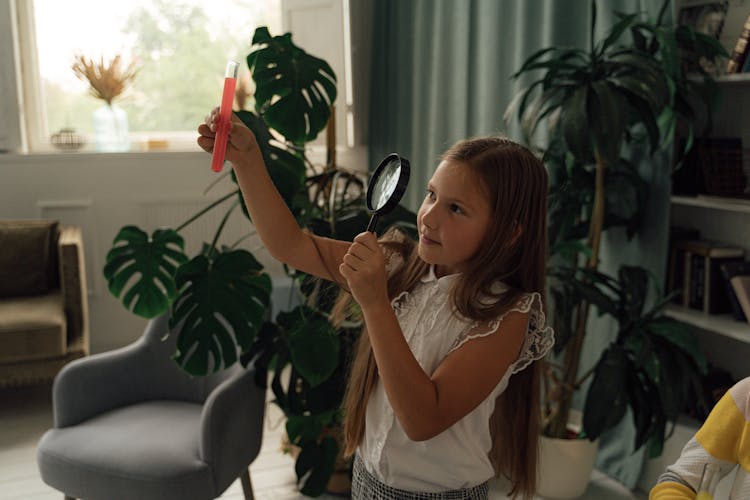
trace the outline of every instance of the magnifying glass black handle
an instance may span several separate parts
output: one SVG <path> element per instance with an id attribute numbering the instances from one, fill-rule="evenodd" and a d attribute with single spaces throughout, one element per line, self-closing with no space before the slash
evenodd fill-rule
<path id="1" fill-rule="evenodd" d="M 373 213 L 371 217 L 370 221 L 367 227 L 366 231 L 374 233 L 377 222 L 379 218 L 379 216 L 377 213 Z"/>

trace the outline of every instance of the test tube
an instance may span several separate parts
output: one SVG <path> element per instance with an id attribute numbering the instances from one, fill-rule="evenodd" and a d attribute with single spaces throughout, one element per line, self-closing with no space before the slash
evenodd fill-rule
<path id="1" fill-rule="evenodd" d="M 223 91 L 216 131 L 214 146 L 212 157 L 211 168 L 214 172 L 220 172 L 224 163 L 229 130 L 231 127 L 231 115 L 239 63 L 231 60 L 227 62 Z"/>

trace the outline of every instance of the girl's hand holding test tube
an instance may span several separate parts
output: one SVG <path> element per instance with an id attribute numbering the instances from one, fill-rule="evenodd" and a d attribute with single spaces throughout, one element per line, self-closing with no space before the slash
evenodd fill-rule
<path id="1" fill-rule="evenodd" d="M 228 136 L 231 125 L 232 108 L 237 75 L 239 64 L 234 61 L 227 62 L 223 92 L 216 129 L 216 134 L 212 157 L 211 168 L 214 172 L 220 172 L 224 162 Z"/>
<path id="2" fill-rule="evenodd" d="M 241 167 L 247 164 L 255 164 L 263 161 L 255 136 L 236 114 L 231 113 L 227 127 L 227 140 L 224 149 L 224 158 L 232 163 L 235 168 Z M 217 105 L 206 117 L 204 123 L 200 124 L 198 128 L 199 136 L 197 140 L 199 147 L 212 154 L 218 147 L 216 143 L 218 135 L 220 110 Z"/>

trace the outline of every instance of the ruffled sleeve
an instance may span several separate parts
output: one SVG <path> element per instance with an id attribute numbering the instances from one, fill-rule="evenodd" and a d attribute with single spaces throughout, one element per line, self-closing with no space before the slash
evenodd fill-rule
<path id="1" fill-rule="evenodd" d="M 529 313 L 529 319 L 528 330 L 519 356 L 510 368 L 510 373 L 516 373 L 522 370 L 534 361 L 543 358 L 554 345 L 554 332 L 551 326 L 546 324 L 546 316 L 543 310 L 540 293 L 525 293 L 520 300 L 514 306 L 497 318 L 491 321 L 488 330 L 473 334 L 478 323 L 474 323 L 468 330 L 454 341 L 449 353 L 457 349 L 470 340 L 491 335 L 497 331 L 506 315 L 512 312 Z"/>

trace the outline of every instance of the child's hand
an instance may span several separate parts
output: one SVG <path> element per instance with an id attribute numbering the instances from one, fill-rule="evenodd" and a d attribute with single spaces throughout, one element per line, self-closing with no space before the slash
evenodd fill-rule
<path id="1" fill-rule="evenodd" d="M 353 296 L 363 309 L 380 301 L 388 302 L 387 287 L 387 277 L 385 267 L 385 258 L 375 235 L 371 232 L 363 232 L 356 236 L 344 257 L 343 262 L 339 267 L 339 271 L 346 280 Z"/>
<path id="2" fill-rule="evenodd" d="M 255 136 L 249 128 L 233 113 L 231 116 L 231 127 L 229 131 L 225 159 L 236 165 L 243 157 L 249 153 L 259 150 Z M 213 151 L 215 137 L 218 124 L 219 114 L 219 108 L 215 107 L 206 117 L 204 123 L 200 124 L 198 128 L 199 137 L 197 141 L 199 146 L 209 153 Z"/>

